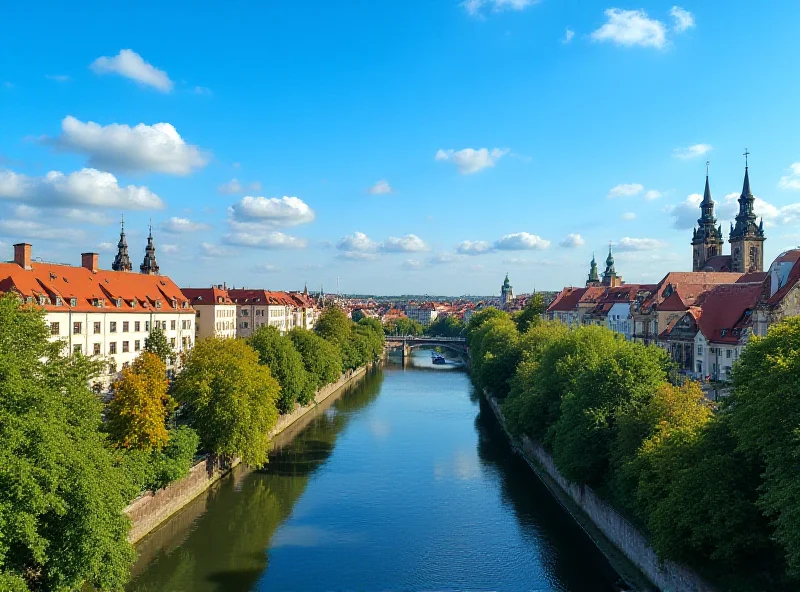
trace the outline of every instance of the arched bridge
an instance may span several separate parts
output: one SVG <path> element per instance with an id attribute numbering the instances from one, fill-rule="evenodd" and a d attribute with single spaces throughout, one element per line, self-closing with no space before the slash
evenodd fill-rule
<path id="1" fill-rule="evenodd" d="M 442 337 L 410 336 L 385 336 L 386 350 L 399 350 L 402 354 L 404 358 L 410 356 L 411 350 L 416 347 L 425 346 L 446 348 L 463 355 L 467 354 L 467 348 L 466 339 L 462 337 Z"/>

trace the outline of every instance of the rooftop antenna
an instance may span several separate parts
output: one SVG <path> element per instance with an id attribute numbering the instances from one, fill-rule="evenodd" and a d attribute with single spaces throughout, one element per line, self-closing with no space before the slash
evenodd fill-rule
<path id="1" fill-rule="evenodd" d="M 749 152 L 747 148 L 746 147 L 744 155 L 746 160 L 746 169 L 748 166 L 748 157 L 750 153 Z"/>
<path id="2" fill-rule="evenodd" d="M 707 160 L 706 163 L 706 175 L 708 178 L 709 173 L 709 169 L 710 161 Z"/>

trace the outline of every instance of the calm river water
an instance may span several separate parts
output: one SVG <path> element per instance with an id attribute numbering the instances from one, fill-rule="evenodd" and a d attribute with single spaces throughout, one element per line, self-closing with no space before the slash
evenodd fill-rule
<path id="1" fill-rule="evenodd" d="M 512 453 L 488 407 L 478 399 L 464 371 L 431 366 L 429 353 L 417 352 L 413 367 L 385 366 L 326 408 L 321 408 L 307 424 L 279 437 L 268 467 L 258 473 L 239 470 L 138 544 L 139 559 L 128 591 L 137 592 L 273 591 L 294 590 L 500 590 L 600 592 L 618 590 L 616 573 L 586 535 L 561 508 L 526 465 Z"/>

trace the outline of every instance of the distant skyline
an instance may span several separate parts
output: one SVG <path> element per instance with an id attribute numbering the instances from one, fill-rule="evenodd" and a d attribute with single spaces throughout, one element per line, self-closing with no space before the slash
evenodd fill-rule
<path id="1" fill-rule="evenodd" d="M 497 294 L 507 271 L 517 294 L 584 284 L 594 252 L 601 272 L 610 241 L 618 270 L 627 282 L 656 282 L 669 270 L 691 270 L 691 239 L 709 161 L 711 191 L 726 241 L 741 189 L 747 148 L 756 214 L 765 218 L 765 267 L 781 252 L 800 244 L 800 122 L 797 115 L 798 84 L 787 65 L 800 50 L 794 24 L 800 21 L 800 4 L 791 1 L 763 3 L 640 2 L 620 5 L 588 0 L 409 0 L 405 2 L 157 3 L 146 1 L 124 6 L 98 2 L 14 3 L 3 8 L 0 34 L 0 72 L 0 260 L 12 259 L 12 243 L 31 241 L 35 257 L 78 265 L 81 251 L 100 251 L 102 267 L 111 268 L 123 213 L 134 270 L 142 261 L 150 219 L 161 271 L 182 286 L 229 285 L 291 290 L 319 289 L 366 294 Z"/>

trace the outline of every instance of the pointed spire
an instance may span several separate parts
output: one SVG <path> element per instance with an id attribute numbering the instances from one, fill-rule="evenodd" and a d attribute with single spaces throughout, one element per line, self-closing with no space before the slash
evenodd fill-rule
<path id="1" fill-rule="evenodd" d="M 711 194 L 709 180 L 708 171 L 706 176 L 704 194 L 702 202 L 704 204 L 713 204 L 714 203 L 711 197 Z M 708 166 L 708 161 L 707 164 Z"/>
<path id="2" fill-rule="evenodd" d="M 123 271 L 127 272 L 132 271 L 132 266 L 128 252 L 128 247 L 124 227 L 124 216 L 121 217 L 121 225 L 120 238 L 118 244 L 118 252 L 112 264 L 112 270 L 117 271 Z"/>
<path id="3" fill-rule="evenodd" d="M 590 270 L 587 282 L 587 286 L 592 283 L 596 283 L 599 282 L 599 278 L 597 265 L 596 260 L 595 254 L 593 251 L 593 256 L 590 265 Z"/>
<path id="4" fill-rule="evenodd" d="M 145 256 L 142 264 L 139 271 L 143 274 L 152 275 L 159 275 L 159 267 L 156 260 L 155 250 L 152 233 L 152 221 L 150 221 L 149 228 L 149 233 L 147 241 L 147 245 L 145 251 Z"/>

